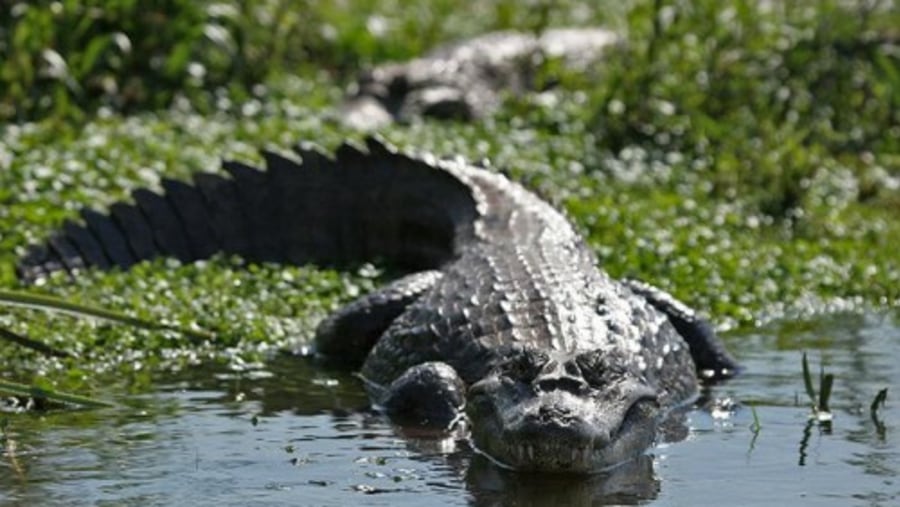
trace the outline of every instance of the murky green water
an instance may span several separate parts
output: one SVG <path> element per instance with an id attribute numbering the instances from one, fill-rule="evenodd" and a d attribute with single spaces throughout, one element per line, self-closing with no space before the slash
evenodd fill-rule
<path id="1" fill-rule="evenodd" d="M 845 505 L 886 506 L 900 504 L 900 401 L 900 324 L 888 317 L 836 315 L 805 323 L 785 323 L 727 338 L 730 346 L 746 367 L 746 373 L 732 382 L 711 388 L 702 407 L 687 413 L 687 429 L 675 427 L 668 438 L 645 457 L 606 476 L 573 479 L 518 475 L 498 470 L 470 451 L 465 442 L 399 434 L 382 418 L 367 411 L 367 400 L 352 375 L 318 370 L 304 360 L 282 357 L 259 371 L 238 373 L 198 369 L 160 380 L 155 394 L 123 398 L 119 409 L 11 417 L 7 443 L 0 460 L 0 505 L 593 505 L 616 504 L 688 505 Z M 799 366 L 802 350 L 808 350 L 816 372 L 821 361 L 836 378 L 832 404 L 834 416 L 830 429 L 811 422 Z M 890 387 L 887 405 L 878 412 L 884 429 L 873 423 L 868 407 L 877 390 Z M 756 437 L 749 428 L 754 419 L 747 404 L 754 404 L 762 427 Z"/>

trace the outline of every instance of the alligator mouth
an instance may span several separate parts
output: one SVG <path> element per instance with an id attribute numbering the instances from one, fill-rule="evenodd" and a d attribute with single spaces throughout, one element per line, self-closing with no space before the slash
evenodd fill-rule
<path id="1" fill-rule="evenodd" d="M 475 449 L 501 467 L 521 471 L 592 474 L 607 471 L 631 460 L 642 454 L 654 443 L 659 409 L 654 399 L 639 399 L 630 407 L 621 423 L 612 431 L 604 429 L 603 425 L 578 418 L 564 425 L 539 423 L 528 421 L 505 428 L 488 436 L 483 433 L 474 436 Z"/>
<path id="2" fill-rule="evenodd" d="M 475 449 L 501 468 L 525 472 L 571 473 L 590 474 L 603 472 L 624 463 L 627 459 L 610 463 L 605 462 L 602 451 L 596 449 L 590 443 L 579 446 L 537 442 L 524 444 L 507 444 L 497 441 L 492 445 L 487 445 L 488 449 L 483 449 L 476 444 Z"/>
<path id="3" fill-rule="evenodd" d="M 580 447 L 573 447 L 565 445 L 545 444 L 539 442 L 531 444 L 508 445 L 503 455 L 512 459 L 512 463 L 505 462 L 490 455 L 493 461 L 506 468 L 525 471 L 588 472 L 600 471 L 594 465 L 596 452 L 592 445 L 588 444 Z"/>

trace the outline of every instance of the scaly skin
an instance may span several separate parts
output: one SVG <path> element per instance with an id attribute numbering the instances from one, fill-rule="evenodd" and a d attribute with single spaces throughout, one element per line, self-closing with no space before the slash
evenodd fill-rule
<path id="1" fill-rule="evenodd" d="M 342 308 L 322 323 L 315 338 L 319 353 L 361 370 L 374 400 L 399 424 L 449 428 L 464 421 L 476 448 L 504 466 L 525 470 L 591 472 L 620 463 L 644 452 L 653 440 L 661 417 L 670 409 L 695 397 L 699 374 L 720 379 L 735 372 L 735 364 L 702 318 L 658 289 L 632 281 L 615 281 L 597 267 L 594 255 L 561 212 L 505 177 L 465 163 L 399 153 L 370 138 L 367 153 L 346 144 L 338 149 L 336 161 L 304 145 L 297 149 L 302 164 L 266 152 L 268 172 L 231 162 L 224 164 L 231 178 L 200 174 L 192 185 L 167 180 L 163 196 L 144 190 L 135 192 L 135 204 L 114 204 L 109 215 L 84 210 L 85 225 L 68 224 L 43 246 L 34 246 L 18 267 L 21 278 L 30 282 L 60 268 L 74 274 L 85 267 L 125 266 L 163 254 L 189 261 L 220 251 L 243 255 L 248 260 L 331 263 L 379 258 L 410 268 L 411 274 Z"/>
<path id="2" fill-rule="evenodd" d="M 476 239 L 463 245 L 460 255 L 441 269 L 443 276 L 400 315 L 380 338 L 362 367 L 362 375 L 374 384 L 388 385 L 408 369 L 425 362 L 446 362 L 469 388 L 466 409 L 475 446 L 501 464 L 518 469 L 589 472 L 617 464 L 645 450 L 654 439 L 657 420 L 666 410 L 695 396 L 698 381 L 689 349 L 662 312 L 596 267 L 595 256 L 560 213 L 506 178 L 467 166 L 445 163 L 445 168 L 472 187 L 482 215 L 476 223 Z"/>

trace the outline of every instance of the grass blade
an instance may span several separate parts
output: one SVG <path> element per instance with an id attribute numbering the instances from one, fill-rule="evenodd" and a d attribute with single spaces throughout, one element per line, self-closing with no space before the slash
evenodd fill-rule
<path id="1" fill-rule="evenodd" d="M 70 354 L 62 350 L 56 349 L 36 340 L 30 338 L 26 336 L 16 333 L 5 328 L 0 328 L 0 338 L 47 355 L 55 357 L 70 357 Z"/>
<path id="2" fill-rule="evenodd" d="M 750 430 L 754 433 L 754 435 L 758 434 L 761 430 L 761 424 L 755 405 L 750 405 L 751 413 L 753 418 L 753 422 L 750 426 Z"/>
<path id="3" fill-rule="evenodd" d="M 883 407 L 885 404 L 888 388 L 884 388 L 879 390 L 872 402 L 870 406 L 870 411 L 873 415 L 873 417 L 876 415 L 879 407 Z"/>
<path id="4" fill-rule="evenodd" d="M 41 400 L 45 400 L 68 404 L 74 404 L 90 408 L 97 408 L 110 407 L 114 406 L 113 404 L 87 397 L 70 393 L 60 392 L 31 385 L 32 386 L 4 380 L 0 380 L 0 392 L 5 392 L 17 396 L 30 397 Z"/>
<path id="5" fill-rule="evenodd" d="M 804 352 L 802 356 L 802 371 L 805 388 L 807 394 L 814 408 L 817 404 L 816 395 L 814 390 L 806 352 Z"/>
<path id="6" fill-rule="evenodd" d="M 211 340 L 215 338 L 214 333 L 203 330 L 188 329 L 174 325 L 150 321 L 134 317 L 121 313 L 97 307 L 74 303 L 55 297 L 18 291 L 0 290 L 0 303 L 11 305 L 69 314 L 79 317 L 91 317 L 133 326 L 139 328 L 155 330 L 168 330 L 175 331 L 195 340 Z"/>

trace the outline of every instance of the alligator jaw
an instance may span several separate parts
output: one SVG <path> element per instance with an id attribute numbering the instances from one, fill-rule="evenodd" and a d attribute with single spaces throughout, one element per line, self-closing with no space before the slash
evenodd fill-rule
<path id="1" fill-rule="evenodd" d="M 537 442 L 530 444 L 509 445 L 502 452 L 503 457 L 497 457 L 475 445 L 475 449 L 500 467 L 520 471 L 561 472 L 588 473 L 599 472 L 618 465 L 617 463 L 605 468 L 597 468 L 593 465 L 595 452 L 590 443 L 579 447 L 572 447 L 545 445 Z M 542 457 L 552 456 L 556 457 L 554 466 L 548 467 L 537 466 Z"/>
<path id="2" fill-rule="evenodd" d="M 473 446 L 500 466 L 516 470 L 569 473 L 597 473 L 619 465 L 642 454 L 654 442 L 660 410 L 658 404 L 648 391 L 640 386 L 626 386 L 627 394 L 618 394 L 613 398 L 597 393 L 580 395 L 556 392 L 525 395 L 512 405 L 504 403 L 510 393 L 489 379 L 487 388 L 483 385 L 475 389 L 475 395 L 470 397 L 469 417 L 472 424 Z M 478 391 L 490 390 L 492 384 L 504 393 L 494 398 Z"/>
<path id="3" fill-rule="evenodd" d="M 505 435 L 493 441 L 480 442 L 475 438 L 472 444 L 475 450 L 502 468 L 521 471 L 588 474 L 601 473 L 617 467 L 639 456 L 652 444 L 655 437 L 654 425 L 645 424 L 639 426 L 634 424 L 634 430 L 612 442 L 602 443 L 587 441 L 567 443 L 549 442 L 534 439 L 520 442 Z"/>

